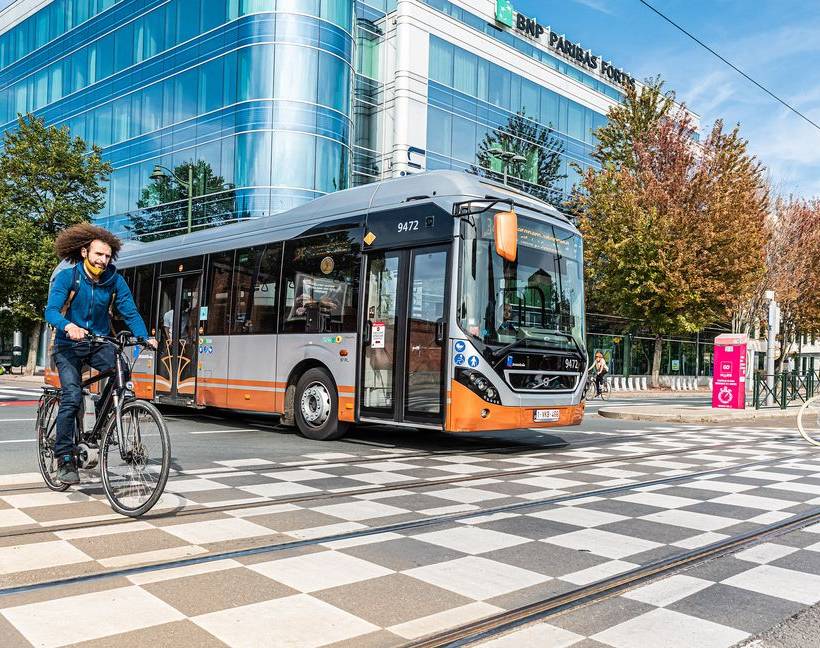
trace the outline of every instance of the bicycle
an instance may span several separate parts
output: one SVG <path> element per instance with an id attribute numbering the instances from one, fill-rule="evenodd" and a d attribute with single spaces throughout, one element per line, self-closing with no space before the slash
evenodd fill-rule
<path id="1" fill-rule="evenodd" d="M 159 499 L 166 484 L 170 468 L 170 439 L 166 424 L 161 414 L 153 404 L 137 399 L 133 391 L 133 384 L 128 379 L 131 367 L 124 353 L 124 347 L 145 346 L 145 340 L 122 333 L 115 337 L 103 336 L 87 336 L 89 344 L 112 344 L 115 348 L 115 366 L 112 370 L 100 373 L 82 382 L 83 397 L 75 425 L 75 460 L 79 468 L 89 470 L 99 465 L 102 485 L 113 510 L 128 517 L 139 517 L 151 509 Z M 62 390 L 45 385 L 39 402 L 36 420 L 39 469 L 48 488 L 61 493 L 70 487 L 57 479 L 57 458 L 53 455 L 56 438 L 56 418 Z M 90 393 L 88 386 L 108 378 L 99 397 L 100 406 L 95 423 L 90 430 L 84 430 L 85 399 Z M 158 439 L 159 455 L 155 460 L 150 457 L 154 438 Z"/>
<path id="2" fill-rule="evenodd" d="M 803 437 L 812 445 L 820 446 L 820 394 L 807 400 L 801 407 L 798 414 L 798 429 Z"/>
<path id="3" fill-rule="evenodd" d="M 588 372 L 586 380 L 586 384 L 584 390 L 584 396 L 585 400 L 593 400 L 596 395 L 595 377 L 594 372 Z M 601 389 L 600 398 L 603 400 L 608 400 L 611 392 L 608 377 L 605 376 L 601 383 Z"/>

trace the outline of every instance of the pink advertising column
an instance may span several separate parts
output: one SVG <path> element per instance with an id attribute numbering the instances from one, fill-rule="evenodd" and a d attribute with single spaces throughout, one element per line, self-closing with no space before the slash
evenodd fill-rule
<path id="1" fill-rule="evenodd" d="M 747 338 L 746 334 L 723 334 L 715 337 L 714 348 L 713 377 L 712 408 L 745 409 L 745 391 Z"/>

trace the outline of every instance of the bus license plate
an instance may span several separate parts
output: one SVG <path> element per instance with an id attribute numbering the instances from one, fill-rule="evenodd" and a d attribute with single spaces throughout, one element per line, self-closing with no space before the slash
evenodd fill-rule
<path id="1" fill-rule="evenodd" d="M 535 409 L 534 412 L 534 422 L 548 422 L 557 421 L 559 418 L 559 410 L 555 409 Z"/>

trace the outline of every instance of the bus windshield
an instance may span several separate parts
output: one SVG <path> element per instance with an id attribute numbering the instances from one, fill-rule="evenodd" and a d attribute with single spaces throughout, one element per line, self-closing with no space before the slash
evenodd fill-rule
<path id="1" fill-rule="evenodd" d="M 532 218 L 518 215 L 518 248 L 516 262 L 505 261 L 494 251 L 494 212 L 486 212 L 475 216 L 475 227 L 464 219 L 462 226 L 461 280 L 458 317 L 462 330 L 495 350 L 504 347 L 528 347 L 576 350 L 583 344 L 583 295 L 582 242 L 579 236 L 557 226 Z"/>

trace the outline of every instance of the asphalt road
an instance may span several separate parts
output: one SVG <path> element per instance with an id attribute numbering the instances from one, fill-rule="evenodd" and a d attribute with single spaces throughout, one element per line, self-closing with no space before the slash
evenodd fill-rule
<path id="1" fill-rule="evenodd" d="M 536 445 L 557 446 L 614 434 L 627 430 L 649 430 L 666 427 L 661 424 L 645 424 L 607 419 L 597 416 L 597 411 L 602 405 L 679 403 L 700 404 L 707 402 L 704 395 L 644 399 L 635 397 L 588 403 L 584 422 L 579 426 L 541 430 L 520 430 L 487 434 L 463 435 L 437 433 L 433 431 L 377 426 L 363 426 L 340 440 L 327 442 L 312 441 L 300 436 L 294 429 L 279 426 L 277 416 L 247 415 L 213 410 L 197 411 L 168 407 L 162 407 L 171 435 L 174 467 L 188 469 L 203 467 L 215 461 L 260 457 L 279 460 L 296 459 L 310 453 L 335 452 L 364 455 L 376 448 L 397 448 L 416 451 L 453 450 L 475 451 L 484 448 L 506 447 L 510 450 Z M 36 404 L 18 404 L 6 400 L 6 406 L 0 408 L 0 474 L 37 471 L 33 430 L 36 413 Z M 37 391 L 27 388 L 16 388 L 20 400 L 28 400 Z"/>

